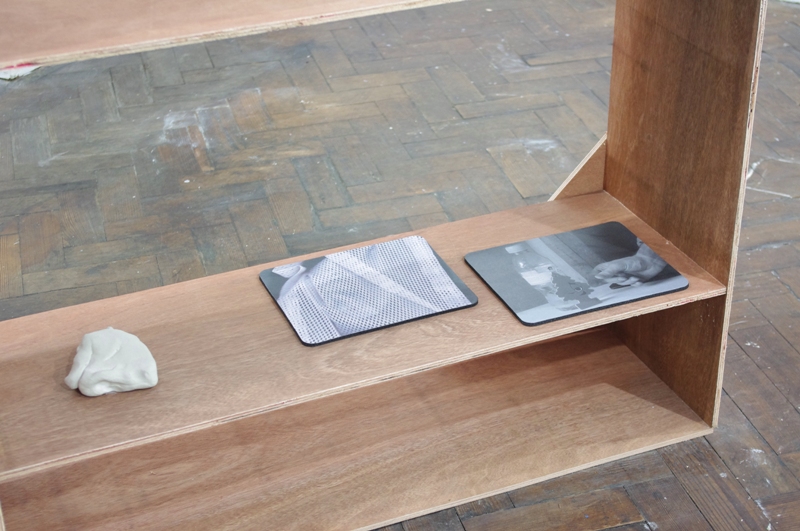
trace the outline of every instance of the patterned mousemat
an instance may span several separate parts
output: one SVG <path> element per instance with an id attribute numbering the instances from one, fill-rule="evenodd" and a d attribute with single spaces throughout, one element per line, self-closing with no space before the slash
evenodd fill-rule
<path id="1" fill-rule="evenodd" d="M 689 285 L 688 281 L 618 221 L 603 224 L 554 235 L 514 243 L 466 254 L 465 260 L 474 270 L 524 324 L 535 325 L 583 313 L 686 289 Z"/>
<path id="2" fill-rule="evenodd" d="M 433 250 L 425 239 L 419 236 L 410 236 L 264 270 L 260 275 L 261 280 L 292 326 L 303 344 L 311 346 L 441 313 L 473 306 L 478 302 L 476 296 Z"/>

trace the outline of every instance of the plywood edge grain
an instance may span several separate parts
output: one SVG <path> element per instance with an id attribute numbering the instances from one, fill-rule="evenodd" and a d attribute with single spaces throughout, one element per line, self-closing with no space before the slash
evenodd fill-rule
<path id="1" fill-rule="evenodd" d="M 190 1 L 155 4 L 154 9 L 140 9 L 133 22 L 141 27 L 141 33 L 106 37 L 101 42 L 93 41 L 91 30 L 87 33 L 83 18 L 79 15 L 64 14 L 65 10 L 49 0 L 33 0 L 17 7 L 10 1 L 5 11 L 12 15 L 17 11 L 31 11 L 48 14 L 31 25 L 29 19 L 22 18 L 25 38 L 19 38 L 10 31 L 8 40 L 0 40 L 0 69 L 24 64 L 49 65 L 155 50 L 162 48 L 240 37 L 305 26 L 462 1 L 455 0 L 361 0 L 358 7 L 354 1 L 351 7 L 339 10 L 325 9 L 326 2 L 304 2 L 312 5 L 308 12 L 281 17 L 281 1 L 267 2 L 240 2 L 236 15 L 239 19 L 249 5 L 250 15 L 247 22 L 226 22 L 229 13 L 223 13 L 215 22 L 200 21 L 191 25 L 197 9 L 195 2 Z M 119 4 L 136 5 L 128 1 L 115 2 L 102 0 L 92 16 L 96 18 L 108 17 L 107 28 L 119 24 Z M 174 11 L 183 12 L 185 20 L 191 21 L 183 28 L 170 29 L 159 20 L 158 9 Z M 142 35 L 160 28 L 161 38 L 147 38 Z M 46 27 L 48 23 L 60 25 L 57 33 Z M 14 31 L 22 31 L 18 26 Z"/>
<path id="2" fill-rule="evenodd" d="M 761 0 L 759 19 L 755 32 L 755 51 L 753 62 L 751 81 L 751 89 L 744 143 L 744 157 L 741 170 L 740 185 L 736 215 L 736 223 L 733 238 L 733 247 L 727 286 L 727 290 L 722 337 L 727 339 L 729 326 L 736 267 L 743 215 L 752 140 L 758 83 L 766 21 L 766 13 L 768 0 Z M 727 344 L 724 340 L 721 350 L 718 377 L 716 387 L 716 395 L 713 414 L 712 427 L 716 428 L 719 421 L 720 408 Z"/>
<path id="3" fill-rule="evenodd" d="M 548 201 L 603 191 L 605 169 L 607 136 L 606 132 L 602 137 L 567 178 L 562 183 L 552 195 Z"/>

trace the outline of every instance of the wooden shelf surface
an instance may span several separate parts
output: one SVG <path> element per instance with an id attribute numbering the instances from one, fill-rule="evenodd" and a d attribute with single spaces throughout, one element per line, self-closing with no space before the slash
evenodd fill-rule
<path id="1" fill-rule="evenodd" d="M 629 455 L 709 433 L 711 429 L 606 328 L 600 329 L 456 364 L 278 410 L 212 426 L 202 430 L 48 467 L 0 483 L 0 492 L 8 529 L 190 529 L 326 530 L 372 528 Z"/>
<path id="2" fill-rule="evenodd" d="M 0 33 L 0 68 L 24 63 L 47 64 L 68 62 L 90 58 L 142 51 L 181 44 L 241 36 L 269 31 L 457 1 L 453 0 L 229 0 L 87 0 L 78 4 L 56 0 L 4 0 L 0 4 L 0 20 L 4 29 Z"/>
<path id="3" fill-rule="evenodd" d="M 648 312 L 723 295 L 726 288 L 604 192 L 492 214 L 418 231 L 480 298 L 477 306 L 314 347 L 303 347 L 258 278 L 260 266 L 7 321 L 0 323 L 3 348 L 0 354 L 0 481 L 61 460 L 80 459 L 83 454 L 178 434 L 272 410 L 598 326 Z M 465 263 L 462 256 L 471 251 L 614 220 L 622 222 L 689 279 L 689 289 L 534 327 L 523 326 Z M 158 363 L 160 382 L 154 389 L 87 399 L 66 387 L 63 380 L 69 370 L 75 350 L 83 334 L 110 326 L 134 333 L 148 345 Z"/>

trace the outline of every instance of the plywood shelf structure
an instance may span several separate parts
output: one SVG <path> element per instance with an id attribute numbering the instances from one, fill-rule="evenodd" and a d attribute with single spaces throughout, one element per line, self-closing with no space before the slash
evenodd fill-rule
<path id="1" fill-rule="evenodd" d="M 762 0 L 715 0 L 698 5 L 690 0 L 618 0 L 608 134 L 587 157 L 553 201 L 418 231 L 481 299 L 475 307 L 312 348 L 302 346 L 257 278 L 260 266 L 0 323 L 0 500 L 7 530 L 46 528 L 227 529 L 368 529 L 707 433 L 716 424 L 733 271 L 752 118 L 764 9 Z M 690 289 L 535 327 L 521 325 L 462 260 L 467 252 L 614 220 L 623 223 L 690 279 Z M 160 384 L 151 390 L 92 399 L 81 397 L 62 384 L 82 334 L 110 325 L 139 335 L 159 359 Z"/>
<path id="2" fill-rule="evenodd" d="M 90 0 L 82 3 L 79 9 L 60 0 L 4 0 L 0 5 L 0 19 L 3 29 L 0 33 L 0 69 L 21 64 L 55 64 L 113 55 L 138 52 L 171 46 L 248 35 L 289 28 L 451 2 L 460 0 L 232 0 L 224 2 L 213 0 Z"/>

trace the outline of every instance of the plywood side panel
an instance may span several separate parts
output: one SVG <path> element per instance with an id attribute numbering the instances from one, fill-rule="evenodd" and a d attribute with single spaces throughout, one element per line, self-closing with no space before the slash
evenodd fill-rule
<path id="1" fill-rule="evenodd" d="M 597 144 L 586 156 L 576 168 L 550 197 L 548 201 L 603 191 L 604 185 L 604 177 L 606 158 L 606 154 L 607 134 L 604 134 Z"/>
<path id="2" fill-rule="evenodd" d="M 443 3 L 454 0 L 143 0 L 88 0 L 78 3 L 59 0 L 4 0 L 0 4 L 0 19 L 2 26 L 0 33 L 0 68 L 28 62 L 42 64 L 60 63 L 96 57 L 142 51 L 179 44 L 240 36 L 268 31 Z"/>
<path id="3" fill-rule="evenodd" d="M 711 429 L 699 419 L 608 330 L 596 331 L 438 369 L 173 437 L 46 468 L 0 483 L 9 531 L 28 529 L 205 529 L 329 531 L 347 529 L 369 529 L 635 453 L 707 433 Z"/>
<path id="4" fill-rule="evenodd" d="M 650 315 L 642 315 L 626 321 L 615 323 L 614 328 L 624 343 L 634 352 L 703 419 L 711 425 L 716 423 L 718 404 L 721 388 L 721 363 L 725 356 L 719 356 L 725 347 L 724 334 L 726 297 L 721 296 Z"/>
<path id="5" fill-rule="evenodd" d="M 763 32 L 765 0 L 714 0 L 706 2 L 654 0 L 619 0 L 616 7 L 615 40 L 612 73 L 605 189 L 731 289 L 747 169 L 757 75 Z M 624 341 L 705 420 L 716 425 L 730 299 L 724 297 L 650 318 L 637 318 L 617 326 Z"/>
<path id="6" fill-rule="evenodd" d="M 685 252 L 723 283 L 728 284 L 737 229 L 737 216 L 742 198 L 742 181 L 747 163 L 747 144 L 750 114 L 760 38 L 760 19 L 765 3 L 760 0 L 714 0 L 703 2 L 688 0 L 620 0 L 616 7 L 615 37 L 609 109 L 608 146 L 605 189 Z"/>

